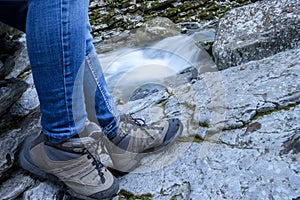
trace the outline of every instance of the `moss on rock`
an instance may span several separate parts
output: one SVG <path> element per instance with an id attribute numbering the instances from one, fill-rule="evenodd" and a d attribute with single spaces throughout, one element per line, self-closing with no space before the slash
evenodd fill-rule
<path id="1" fill-rule="evenodd" d="M 119 193 L 119 200 L 124 199 L 124 198 L 128 200 L 137 200 L 135 199 L 144 200 L 151 200 L 152 198 L 152 194 L 148 193 L 139 195 L 133 194 L 132 192 L 122 189 L 121 189 Z"/>

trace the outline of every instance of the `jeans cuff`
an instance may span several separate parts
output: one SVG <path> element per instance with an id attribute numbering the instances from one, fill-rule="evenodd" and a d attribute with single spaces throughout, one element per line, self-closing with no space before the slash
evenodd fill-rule
<path id="1" fill-rule="evenodd" d="M 106 135 L 108 139 L 112 139 L 114 137 L 118 134 L 118 125 L 114 120 L 113 122 L 104 128 L 102 129 L 105 135 Z"/>

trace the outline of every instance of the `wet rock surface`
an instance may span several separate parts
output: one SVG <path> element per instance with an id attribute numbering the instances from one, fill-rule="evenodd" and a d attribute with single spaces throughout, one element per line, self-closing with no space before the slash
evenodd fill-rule
<path id="1" fill-rule="evenodd" d="M 224 69 L 229 67 L 239 65 L 254 60 L 258 60 L 286 50 L 299 47 L 300 43 L 300 35 L 298 30 L 300 30 L 300 2 L 297 0 L 276 0 L 270 1 L 259 2 L 246 6 L 240 8 L 234 9 L 226 14 L 219 24 L 219 29 L 216 36 L 216 40 L 213 47 L 213 52 L 218 69 Z"/>
<path id="2" fill-rule="evenodd" d="M 257 58 L 249 57 L 229 68 L 221 66 L 220 62 L 227 59 L 230 64 L 232 56 L 226 57 L 220 54 L 214 53 L 215 59 L 219 69 L 225 69 L 218 71 L 208 54 L 200 53 L 201 58 L 210 60 L 198 66 L 188 67 L 163 81 L 141 85 L 134 90 L 128 101 L 117 102 L 119 109 L 143 119 L 148 123 L 158 123 L 168 117 L 179 117 L 184 125 L 183 133 L 176 143 L 163 153 L 146 156 L 135 171 L 118 178 L 120 182 L 120 191 L 116 199 L 298 199 L 300 195 L 300 159 L 299 155 L 300 137 L 300 48 L 293 46 L 299 37 L 294 33 L 286 37 L 275 38 L 276 44 L 286 44 L 286 48 L 270 52 L 265 49 L 268 45 L 258 47 L 270 53 Z M 40 131 L 40 114 L 38 110 L 39 104 L 29 68 L 29 63 L 22 37 L 18 43 L 11 35 L 18 34 L 5 29 L 11 36 L 5 36 L 5 42 L 12 51 L 8 54 L 0 53 L 0 72 L 4 65 L 14 67 L 11 71 L 5 69 L 1 81 L 2 99 L 1 103 L 2 111 L 0 122 L 0 199 L 71 199 L 61 186 L 48 181 L 40 181 L 20 169 L 18 165 L 18 153 L 23 141 L 26 136 Z M 152 2 L 144 5 L 141 1 L 134 4 L 127 1 L 120 5 L 116 2 L 91 1 L 91 8 L 103 12 L 109 7 L 116 13 L 108 27 L 93 27 L 94 31 L 100 30 L 104 32 L 98 41 L 97 51 L 102 53 L 121 47 L 136 46 L 136 32 L 127 27 L 125 31 L 117 28 L 122 20 L 135 16 L 136 21 L 135 28 L 140 27 L 139 22 L 144 23 L 143 13 L 154 13 L 171 19 L 169 32 L 164 37 L 178 34 L 175 38 L 182 38 L 177 29 L 175 23 L 198 43 L 194 48 L 204 48 L 202 36 L 208 33 L 214 36 L 215 28 L 202 29 L 202 21 L 185 23 L 174 16 L 161 13 L 172 8 L 183 8 L 181 18 L 196 16 L 184 13 L 199 9 L 198 4 L 206 3 L 209 11 L 215 7 L 208 7 L 210 1 L 194 2 L 193 7 L 186 7 L 188 2 L 166 1 Z M 298 1 L 282 1 L 271 7 L 272 1 L 263 1 L 231 11 L 222 19 L 226 20 L 242 10 L 247 14 L 249 9 L 258 9 L 253 16 L 263 12 L 265 16 L 274 9 L 274 15 L 265 20 L 271 24 L 262 25 L 261 30 L 272 28 L 282 31 L 277 25 L 284 22 L 288 32 L 294 29 L 293 20 L 298 20 L 298 7 L 294 6 L 292 10 L 283 10 L 292 4 L 297 5 Z M 249 19 L 249 24 L 258 25 L 256 18 L 250 19 L 244 14 L 236 18 L 231 18 L 232 24 L 238 24 L 242 20 Z M 163 36 L 162 32 L 150 32 L 148 36 L 144 28 L 145 41 L 156 40 L 158 35 Z M 220 36 L 220 31 L 225 29 L 221 20 L 214 47 L 227 40 Z M 253 51 L 252 45 L 244 45 L 242 50 L 246 54 Z M 108 155 L 104 155 L 102 161 L 111 166 Z M 255 33 L 261 34 L 254 31 L 248 38 L 257 39 Z M 155 30 L 167 30 L 167 26 L 162 25 Z M 266 44 L 275 45 L 272 40 L 263 40 Z M 116 37 L 106 37 L 109 31 Z M 210 43 L 215 41 L 210 37 L 206 37 Z M 244 33 L 240 30 L 241 35 L 247 35 L 247 28 Z M 101 17 L 108 17 L 109 12 Z M 14 46 L 21 44 L 19 49 Z M 128 12 L 128 17 L 122 17 Z M 162 21 L 166 18 L 156 18 Z"/>

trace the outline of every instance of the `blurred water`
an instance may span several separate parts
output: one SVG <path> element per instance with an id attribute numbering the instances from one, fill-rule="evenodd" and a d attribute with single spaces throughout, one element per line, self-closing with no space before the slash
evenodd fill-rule
<path id="1" fill-rule="evenodd" d="M 122 49 L 108 53 L 99 55 L 100 61 L 102 65 L 104 73 L 110 89 L 114 91 L 117 89 L 119 92 L 122 91 L 122 96 L 127 97 L 137 88 L 142 85 L 149 83 L 159 83 L 163 84 L 163 80 L 171 76 L 175 76 L 180 72 L 190 67 L 194 67 L 200 71 L 204 71 L 200 69 L 208 69 L 210 72 L 214 65 L 214 64 L 209 54 L 204 50 L 198 47 L 194 37 L 200 38 L 199 34 L 194 34 L 190 36 L 181 35 L 170 37 L 143 48 L 128 48 Z M 201 37 L 212 37 L 209 35 L 204 35 L 200 36 Z"/>

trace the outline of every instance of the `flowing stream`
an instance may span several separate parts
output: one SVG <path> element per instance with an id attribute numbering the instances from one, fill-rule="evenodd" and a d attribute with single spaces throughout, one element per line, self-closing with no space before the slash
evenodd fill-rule
<path id="1" fill-rule="evenodd" d="M 164 84 L 164 79 L 174 76 L 188 68 L 194 67 L 200 72 L 210 71 L 215 70 L 213 62 L 210 55 L 204 50 L 198 47 L 196 41 L 210 39 L 211 35 L 206 32 L 201 33 L 195 33 L 189 36 L 185 35 L 179 35 L 167 38 L 153 44 L 140 48 L 126 48 L 104 54 L 98 55 L 103 68 L 104 73 L 110 89 L 120 98 L 127 101 L 135 89 L 143 85 L 151 83 L 160 84 Z"/>

